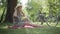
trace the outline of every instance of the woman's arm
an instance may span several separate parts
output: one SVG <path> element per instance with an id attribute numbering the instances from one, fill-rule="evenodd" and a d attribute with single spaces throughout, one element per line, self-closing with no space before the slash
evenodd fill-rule
<path id="1" fill-rule="evenodd" d="M 26 15 L 21 11 L 21 15 L 24 16 Z"/>

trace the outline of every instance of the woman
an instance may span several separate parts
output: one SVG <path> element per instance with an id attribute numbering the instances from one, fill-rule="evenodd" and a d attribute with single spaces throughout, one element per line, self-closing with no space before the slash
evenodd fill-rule
<path id="1" fill-rule="evenodd" d="M 22 17 L 24 17 L 25 16 L 23 12 L 22 11 L 22 5 L 18 6 L 16 6 L 15 11 L 13 15 L 13 19 L 14 27 L 17 27 L 22 26 L 20 27 L 24 26 L 24 22 L 22 21 Z"/>

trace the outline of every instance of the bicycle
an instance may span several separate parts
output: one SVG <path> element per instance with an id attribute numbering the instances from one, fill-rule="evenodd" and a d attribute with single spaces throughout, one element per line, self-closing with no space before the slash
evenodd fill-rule
<path id="1" fill-rule="evenodd" d="M 52 16 L 50 17 L 50 15 L 48 17 L 45 17 L 44 13 L 43 15 L 39 14 L 37 18 L 38 18 L 39 22 L 41 22 L 42 25 L 45 21 L 48 26 L 50 27 L 53 26 L 56 27 L 58 24 L 59 21 L 58 21 L 58 16 Z M 44 16 L 43 15 L 44 15 Z"/>

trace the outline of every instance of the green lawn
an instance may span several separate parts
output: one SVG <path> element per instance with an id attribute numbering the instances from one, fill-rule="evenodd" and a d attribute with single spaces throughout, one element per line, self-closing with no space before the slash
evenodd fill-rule
<path id="1" fill-rule="evenodd" d="M 54 28 L 32 28 L 34 29 L 28 28 L 16 29 L 0 29 L 0 34 L 60 34 L 60 28 L 58 27 Z"/>
<path id="2" fill-rule="evenodd" d="M 28 28 L 16 29 L 12 29 L 2 28 L 4 27 L 8 24 L 0 24 L 0 34 L 60 34 L 60 27 L 51 27 L 51 28 L 44 26 L 46 27 L 39 28 L 35 28 L 31 29 L 33 28 Z"/>

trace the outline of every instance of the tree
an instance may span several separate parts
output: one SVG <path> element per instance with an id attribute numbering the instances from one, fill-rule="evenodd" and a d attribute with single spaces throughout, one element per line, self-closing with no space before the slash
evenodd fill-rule
<path id="1" fill-rule="evenodd" d="M 17 0 L 7 0 L 7 10 L 5 20 L 4 22 L 13 22 L 13 17 L 14 9 L 17 4 Z"/>

